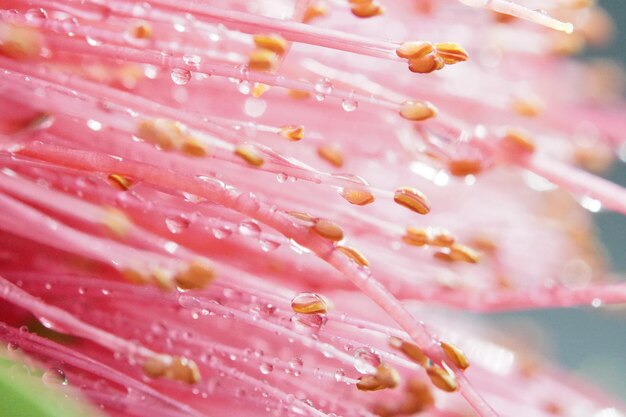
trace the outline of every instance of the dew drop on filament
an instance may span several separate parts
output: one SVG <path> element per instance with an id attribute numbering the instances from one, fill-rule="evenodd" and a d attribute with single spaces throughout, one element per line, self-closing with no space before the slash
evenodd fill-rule
<path id="1" fill-rule="evenodd" d="M 165 223 L 167 228 L 171 233 L 176 234 L 180 234 L 189 227 L 190 221 L 182 216 L 175 216 L 166 218 Z"/>
<path id="2" fill-rule="evenodd" d="M 361 347 L 355 350 L 353 355 L 355 359 L 354 365 L 357 371 L 363 374 L 371 374 L 375 373 L 377 368 L 381 365 L 381 359 L 371 348 Z"/>
<path id="3" fill-rule="evenodd" d="M 54 368 L 45 371 L 42 376 L 42 381 L 47 385 L 68 385 L 68 380 L 64 371 L 58 368 Z"/>

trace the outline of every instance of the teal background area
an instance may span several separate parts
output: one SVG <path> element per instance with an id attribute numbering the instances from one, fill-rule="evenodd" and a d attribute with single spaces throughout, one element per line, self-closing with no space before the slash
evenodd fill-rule
<path id="1" fill-rule="evenodd" d="M 539 344 L 553 361 L 573 370 L 578 375 L 626 403 L 626 306 L 621 307 L 593 309 L 587 308 L 548 310 L 497 315 L 488 317 L 503 333 L 517 333 L 526 334 L 528 326 L 540 328 L 540 336 L 530 337 L 529 344 L 535 346 Z M 608 212 L 601 212 L 595 216 L 599 235 L 606 249 L 614 269 L 622 273 L 622 279 L 626 281 L 626 216 Z M 610 57 L 618 61 L 624 69 L 626 65 L 626 0 L 606 0 L 599 3 L 613 16 L 619 31 L 614 43 L 608 48 L 588 52 L 586 56 Z M 607 173 L 607 178 L 626 187 L 626 163 L 617 161 L 612 170 Z M 530 333 L 536 335 L 535 330 Z"/>

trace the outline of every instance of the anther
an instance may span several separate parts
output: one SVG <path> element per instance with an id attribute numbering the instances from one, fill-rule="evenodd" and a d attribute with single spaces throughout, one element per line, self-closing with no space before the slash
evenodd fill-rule
<path id="1" fill-rule="evenodd" d="M 428 55 L 434 51 L 434 47 L 432 43 L 423 41 L 413 41 L 409 42 L 406 42 L 396 49 L 396 53 L 398 57 L 408 59 L 419 58 Z"/>
<path id="2" fill-rule="evenodd" d="M 463 177 L 469 175 L 476 175 L 480 173 L 483 169 L 482 164 L 480 160 L 462 159 L 457 160 L 452 160 L 448 162 L 448 169 L 451 175 L 459 177 Z"/>
<path id="3" fill-rule="evenodd" d="M 423 367 L 427 366 L 429 362 L 428 358 L 418 346 L 410 342 L 405 341 L 399 338 L 391 337 L 389 340 L 389 344 L 391 347 L 400 351 L 411 360 L 417 364 Z"/>
<path id="4" fill-rule="evenodd" d="M 444 59 L 433 53 L 424 56 L 415 58 L 409 59 L 409 71 L 416 73 L 426 74 L 443 69 L 445 65 Z"/>
<path id="5" fill-rule="evenodd" d="M 465 49 L 460 45 L 456 43 L 449 43 L 439 43 L 435 44 L 436 53 L 439 57 L 443 59 L 444 63 L 448 65 L 452 65 L 461 62 L 468 61 L 469 55 Z"/>
<path id="6" fill-rule="evenodd" d="M 124 212 L 112 207 L 106 207 L 103 211 L 103 217 L 101 221 L 104 226 L 117 237 L 123 237 L 127 235 L 131 227 L 131 222 Z"/>
<path id="7" fill-rule="evenodd" d="M 344 162 L 344 158 L 340 148 L 336 145 L 322 145 L 317 148 L 317 152 L 319 157 L 323 159 L 332 165 L 339 168 L 343 166 Z"/>
<path id="8" fill-rule="evenodd" d="M 126 191 L 131 188 L 134 183 L 131 179 L 120 174 L 110 174 L 107 178 L 109 183 L 113 186 L 122 191 Z"/>
<path id="9" fill-rule="evenodd" d="M 338 245 L 337 248 L 342 253 L 362 267 L 369 267 L 369 262 L 365 256 L 361 252 L 354 248 L 345 246 Z"/>
<path id="10" fill-rule="evenodd" d="M 394 195 L 394 201 L 398 204 L 403 206 L 417 213 L 424 215 L 430 213 L 430 203 L 424 194 L 414 188 L 408 187 L 401 187 L 396 189 Z"/>
<path id="11" fill-rule="evenodd" d="M 252 89 L 252 96 L 256 98 L 257 98 L 261 97 L 264 93 L 270 89 L 269 85 L 263 83 L 255 82 Z"/>
<path id="12" fill-rule="evenodd" d="M 442 368 L 436 365 L 432 365 L 426 369 L 428 375 L 432 383 L 438 388 L 444 391 L 449 392 L 455 392 L 458 386 L 456 380 L 453 375 L 452 375 Z"/>
<path id="13" fill-rule="evenodd" d="M 527 117 L 535 117 L 539 115 L 545 108 L 545 104 L 543 100 L 539 97 L 532 94 L 528 93 L 524 95 L 515 99 L 512 103 L 512 108 L 514 112 L 522 116 Z"/>
<path id="14" fill-rule="evenodd" d="M 291 141 L 297 141 L 301 140 L 304 136 L 304 126 L 300 125 L 295 126 L 293 125 L 286 125 L 280 127 L 279 133 L 282 137 Z"/>
<path id="15" fill-rule="evenodd" d="M 235 148 L 234 154 L 241 158 L 250 165 L 255 167 L 259 167 L 263 165 L 265 161 L 256 148 L 250 145 L 240 145 Z"/>
<path id="16" fill-rule="evenodd" d="M 190 156 L 199 157 L 203 157 L 208 155 L 209 153 L 205 145 L 195 138 L 189 136 L 185 138 L 180 147 L 180 151 Z"/>
<path id="17" fill-rule="evenodd" d="M 319 2 L 314 3 L 309 5 L 305 11 L 301 21 L 304 23 L 308 23 L 314 19 L 326 15 L 327 9 L 323 3 Z"/>
<path id="18" fill-rule="evenodd" d="M 349 1 L 352 3 L 351 10 L 352 14 L 360 18 L 370 18 L 384 13 L 384 8 L 376 1 L 367 0 L 369 1 Z"/>
<path id="19" fill-rule="evenodd" d="M 515 129 L 510 129 L 506 134 L 502 140 L 505 147 L 511 151 L 517 154 L 531 154 L 535 152 L 536 146 L 532 138 L 527 134 L 519 130 Z"/>
<path id="20" fill-rule="evenodd" d="M 400 105 L 399 112 L 402 117 L 408 120 L 415 121 L 422 121 L 436 116 L 438 112 L 436 107 L 430 102 L 424 101 L 407 100 Z"/>
<path id="21" fill-rule="evenodd" d="M 430 243 L 430 237 L 428 231 L 424 229 L 421 229 L 413 227 L 408 227 L 406 230 L 406 234 L 401 239 L 406 243 L 410 245 L 417 246 L 424 246 Z"/>
<path id="22" fill-rule="evenodd" d="M 178 148 L 187 134 L 187 129 L 182 123 L 167 119 L 158 118 L 154 119 L 141 121 L 138 125 L 137 130 L 137 135 L 143 139 L 149 142 L 157 145 L 161 148 L 167 150 Z"/>
<path id="23" fill-rule="evenodd" d="M 141 21 L 134 24 L 131 29 L 131 34 L 134 38 L 139 39 L 148 39 L 152 37 L 153 32 L 152 27 L 149 23 L 144 21 Z"/>
<path id="24" fill-rule="evenodd" d="M 194 361 L 184 357 L 164 355 L 158 355 L 146 359 L 143 366 L 143 370 L 146 375 L 151 378 L 157 378 L 161 377 L 190 384 L 195 384 L 199 382 L 201 377 L 198 366 Z"/>
<path id="25" fill-rule="evenodd" d="M 397 387 L 400 381 L 399 373 L 392 367 L 384 364 L 378 367 L 375 375 L 365 375 L 360 377 L 357 383 L 357 388 L 362 391 L 376 391 L 384 389 L 391 389 Z"/>
<path id="26" fill-rule="evenodd" d="M 278 56 L 276 53 L 266 49 L 255 49 L 249 53 L 248 58 L 248 67 L 253 70 L 260 71 L 266 71 L 273 70 L 278 63 Z"/>
<path id="27" fill-rule="evenodd" d="M 328 306 L 326 302 L 322 297 L 317 294 L 311 293 L 300 293 L 293 298 L 291 302 L 291 309 L 295 312 L 301 314 L 326 314 L 328 311 Z"/>
<path id="28" fill-rule="evenodd" d="M 457 347 L 456 346 L 446 342 L 441 342 L 440 345 L 442 349 L 451 362 L 460 369 L 463 370 L 467 369 L 470 365 L 465 355 L 462 350 Z"/>
<path id="29" fill-rule="evenodd" d="M 374 195 L 370 192 L 366 190 L 358 189 L 345 188 L 341 190 L 340 195 L 347 201 L 352 204 L 362 206 L 367 205 L 373 203 L 375 199 Z"/>
<path id="30" fill-rule="evenodd" d="M 280 35 L 270 34 L 272 35 L 255 35 L 253 38 L 255 44 L 257 48 L 268 50 L 280 55 L 284 54 L 286 51 L 288 46 L 288 42 Z"/>
<path id="31" fill-rule="evenodd" d="M 43 43 L 43 38 L 39 31 L 35 28 L 10 24 L 4 24 L 0 23 L 0 54 L 17 60 L 26 60 L 33 59 L 39 56 Z"/>
<path id="32" fill-rule="evenodd" d="M 449 253 L 452 260 L 456 261 L 460 261 L 470 263 L 478 263 L 480 257 L 478 253 L 474 250 L 466 246 L 458 244 L 450 246 L 450 251 Z"/>
<path id="33" fill-rule="evenodd" d="M 342 228 L 338 225 L 330 220 L 324 219 L 316 219 L 311 229 L 317 234 L 322 237 L 332 241 L 340 241 L 344 238 L 344 234 Z"/>
<path id="34" fill-rule="evenodd" d="M 213 268 L 199 261 L 194 261 L 184 271 L 177 274 L 174 279 L 178 287 L 184 290 L 203 289 L 215 279 L 215 272 Z"/>

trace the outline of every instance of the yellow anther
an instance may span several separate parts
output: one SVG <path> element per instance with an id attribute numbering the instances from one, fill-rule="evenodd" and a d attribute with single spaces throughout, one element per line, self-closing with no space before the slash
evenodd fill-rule
<path id="1" fill-rule="evenodd" d="M 260 71 L 266 71 L 273 70 L 277 66 L 278 62 L 278 56 L 275 52 L 265 49 L 255 49 L 249 53 L 248 58 L 248 67 L 253 70 Z"/>
<path id="2" fill-rule="evenodd" d="M 403 206 L 417 213 L 424 215 L 430 213 L 430 203 L 424 194 L 414 188 L 408 187 L 400 187 L 394 191 L 394 201 L 398 204 Z"/>
<path id="3" fill-rule="evenodd" d="M 143 139 L 149 142 L 157 145 L 161 148 L 167 150 L 178 148 L 188 133 L 186 126 L 179 122 L 167 119 L 157 118 L 158 119 L 144 120 L 139 123 L 137 129 L 137 135 Z"/>
<path id="4" fill-rule="evenodd" d="M 341 241 L 344 237 L 344 233 L 341 227 L 335 223 L 329 220 L 325 219 L 316 219 L 311 229 L 317 234 L 322 237 L 332 241 Z"/>
<path id="5" fill-rule="evenodd" d="M 280 35 L 270 34 L 272 35 L 255 35 L 253 38 L 255 44 L 257 48 L 268 50 L 280 55 L 284 54 L 286 51 L 288 46 L 288 42 Z"/>
<path id="6" fill-rule="evenodd" d="M 414 41 L 410 42 L 406 42 L 396 49 L 396 53 L 398 57 L 407 59 L 420 58 L 426 56 L 434 51 L 434 47 L 432 43 L 423 41 Z"/>
<path id="7" fill-rule="evenodd" d="M 364 2 L 352 3 L 351 10 L 352 14 L 360 18 L 370 18 L 384 13 L 384 9 L 378 2 L 374 1 L 368 1 Z"/>
<path id="8" fill-rule="evenodd" d="M 366 205 L 373 203 L 375 199 L 374 195 L 370 192 L 366 190 L 358 189 L 345 188 L 341 190 L 340 195 L 347 201 L 352 204 L 361 206 Z"/>
<path id="9" fill-rule="evenodd" d="M 415 121 L 421 121 L 429 119 L 435 117 L 437 114 L 437 108 L 431 103 L 427 101 L 422 101 L 408 100 L 403 102 L 400 106 L 399 112 L 402 117 L 408 120 Z"/>
<path id="10" fill-rule="evenodd" d="M 304 126 L 300 125 L 295 126 L 293 125 L 287 125 L 280 127 L 280 132 L 279 132 L 282 137 L 291 141 L 297 141 L 301 140 L 304 136 Z"/>
<path id="11" fill-rule="evenodd" d="M 122 276 L 128 281 L 134 284 L 141 285 L 147 284 L 149 281 L 149 277 L 148 277 L 136 270 L 131 268 L 126 268 L 121 271 Z"/>
<path id="12" fill-rule="evenodd" d="M 269 85 L 263 83 L 255 82 L 252 89 L 252 96 L 256 98 L 257 98 L 261 97 L 264 93 L 270 89 Z"/>
<path id="13" fill-rule="evenodd" d="M 438 388 L 444 391 L 449 392 L 455 392 L 458 386 L 455 377 L 442 368 L 436 365 L 432 365 L 426 369 L 428 375 L 432 383 Z"/>
<path id="14" fill-rule="evenodd" d="M 446 247 L 450 247 L 456 242 L 456 237 L 449 231 L 445 229 L 439 228 L 433 228 L 429 229 L 430 239 L 429 244 L 435 246 Z"/>
<path id="15" fill-rule="evenodd" d="M 357 384 L 357 388 L 362 391 L 376 391 L 384 389 L 391 389 L 396 388 L 400 381 L 400 377 L 397 371 L 393 367 L 383 364 L 378 367 L 375 375 L 365 375 L 359 378 Z"/>
<path id="16" fill-rule="evenodd" d="M 409 71 L 416 73 L 427 74 L 437 70 L 441 70 L 445 65 L 444 59 L 440 57 L 433 53 L 431 53 L 424 56 L 409 59 Z"/>
<path id="17" fill-rule="evenodd" d="M 190 156 L 199 157 L 203 157 L 208 155 L 209 153 L 206 146 L 198 140 L 192 137 L 188 136 L 184 140 L 180 147 L 180 151 Z"/>
<path id="18" fill-rule="evenodd" d="M 389 340 L 389 345 L 394 348 L 400 351 L 405 355 L 411 360 L 417 364 L 423 367 L 427 366 L 429 362 L 428 358 L 418 346 L 414 344 L 392 336 Z"/>
<path id="19" fill-rule="evenodd" d="M 290 89 L 288 92 L 288 96 L 293 99 L 299 100 L 303 100 L 309 98 L 311 95 L 311 93 L 307 91 Z"/>
<path id="20" fill-rule="evenodd" d="M 365 267 L 369 266 L 369 262 L 361 252 L 354 248 L 345 246 L 338 245 L 336 248 L 349 258 L 355 262 L 359 265 Z"/>
<path id="21" fill-rule="evenodd" d="M 318 2 L 313 3 L 309 5 L 305 11 L 302 19 L 303 23 L 307 23 L 316 18 L 326 15 L 327 9 L 324 3 Z"/>
<path id="22" fill-rule="evenodd" d="M 126 191 L 131 188 L 134 182 L 130 179 L 120 174 L 110 174 L 107 178 L 110 184 L 115 187 L 122 191 Z"/>
<path id="23" fill-rule="evenodd" d="M 463 370 L 467 369 L 470 365 L 465 355 L 462 350 L 455 346 L 449 343 L 445 342 L 441 342 L 440 345 L 442 349 L 446 355 L 459 369 Z"/>
<path id="24" fill-rule="evenodd" d="M 430 237 L 428 231 L 424 229 L 421 229 L 413 227 L 408 227 L 406 230 L 406 234 L 401 239 L 406 243 L 410 245 L 417 246 L 421 246 L 428 245 L 430 241 Z"/>
<path id="25" fill-rule="evenodd" d="M 473 249 L 463 245 L 455 244 L 450 247 L 450 251 L 449 253 L 452 260 L 456 261 L 460 261 L 470 263 L 478 263 L 480 257 L 478 253 Z"/>
<path id="26" fill-rule="evenodd" d="M 155 356 L 147 358 L 143 366 L 144 373 L 151 378 L 156 378 L 161 377 L 190 384 L 195 384 L 199 382 L 201 378 L 198 366 L 194 361 L 185 357 L 164 355 Z"/>
<path id="27" fill-rule="evenodd" d="M 323 145 L 319 146 L 317 150 L 318 156 L 326 161 L 332 165 L 339 168 L 343 166 L 344 162 L 344 158 L 340 148 L 336 145 Z"/>
<path id="28" fill-rule="evenodd" d="M 199 261 L 195 261 L 190 264 L 186 270 L 177 274 L 174 279 L 178 287 L 185 290 L 201 289 L 204 288 L 214 280 L 215 276 L 215 272 L 213 268 Z"/>
<path id="29" fill-rule="evenodd" d="M 444 63 L 448 65 L 452 65 L 461 62 L 468 61 L 469 55 L 462 46 L 456 43 L 436 43 L 435 46 L 437 56 L 443 59 Z"/>
<path id="30" fill-rule="evenodd" d="M 17 60 L 30 60 L 38 57 L 43 45 L 43 38 L 38 29 L 31 27 L 0 23 L 0 54 Z"/>
<path id="31" fill-rule="evenodd" d="M 256 148 L 250 145 L 240 145 L 235 148 L 234 153 L 245 161 L 250 165 L 255 167 L 259 167 L 263 165 L 265 161 Z"/>
<path id="32" fill-rule="evenodd" d="M 131 29 L 131 34 L 134 38 L 139 39 L 148 39 L 152 37 L 153 33 L 152 27 L 149 23 L 144 21 L 141 21 L 134 24 Z"/>
<path id="33" fill-rule="evenodd" d="M 512 102 L 512 108 L 514 112 L 522 116 L 527 117 L 535 117 L 542 113 L 545 108 L 545 104 L 543 100 L 539 97 L 535 95 L 531 94 L 525 94 L 524 96 L 516 99 Z"/>
<path id="34" fill-rule="evenodd" d="M 127 235 L 131 227 L 132 222 L 126 215 L 125 213 L 115 208 L 111 207 L 105 207 L 103 213 L 102 224 L 111 232 L 117 237 L 123 237 Z"/>
<path id="35" fill-rule="evenodd" d="M 503 139 L 503 145 L 509 150 L 515 153 L 522 154 L 531 154 L 535 152 L 536 148 L 535 144 L 532 138 L 527 134 L 519 130 L 515 129 L 510 129 L 506 134 Z"/>
<path id="36" fill-rule="evenodd" d="M 463 159 L 458 160 L 452 160 L 448 162 L 448 169 L 451 175 L 456 176 L 463 177 L 469 175 L 475 175 L 479 174 L 482 170 L 482 165 L 481 161 L 477 160 Z"/>

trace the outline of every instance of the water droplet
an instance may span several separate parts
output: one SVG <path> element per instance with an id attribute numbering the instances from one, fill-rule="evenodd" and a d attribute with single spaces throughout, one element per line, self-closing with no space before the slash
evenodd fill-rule
<path id="1" fill-rule="evenodd" d="M 102 123 L 98 121 L 93 119 L 89 119 L 87 122 L 87 124 L 88 128 L 94 131 L 100 131 L 102 128 Z"/>
<path id="2" fill-rule="evenodd" d="M 220 227 L 215 227 L 211 229 L 211 231 L 214 237 L 219 240 L 224 239 L 228 237 L 233 233 L 232 229 L 228 226 L 218 226 Z"/>
<path id="3" fill-rule="evenodd" d="M 239 223 L 238 231 L 241 235 L 255 237 L 259 235 L 261 231 L 261 229 L 255 221 L 251 219 L 245 219 Z"/>
<path id="4" fill-rule="evenodd" d="M 335 371 L 334 376 L 336 382 L 341 382 L 345 376 L 345 373 L 343 369 L 341 368 L 340 368 Z"/>
<path id="5" fill-rule="evenodd" d="M 302 314 L 326 314 L 328 307 L 326 302 L 320 295 L 313 293 L 307 292 L 303 292 L 294 296 L 294 297 L 291 301 L 291 307 L 294 312 Z"/>
<path id="6" fill-rule="evenodd" d="M 103 42 L 94 38 L 87 36 L 86 35 L 85 41 L 91 46 L 99 46 L 103 44 Z"/>
<path id="7" fill-rule="evenodd" d="M 287 174 L 283 173 L 278 173 L 276 178 L 279 183 L 283 183 L 287 181 L 289 178 L 289 176 Z"/>
<path id="8" fill-rule="evenodd" d="M 20 347 L 16 344 L 12 342 L 9 342 L 7 345 L 7 350 L 10 352 L 14 352 L 18 350 L 19 348 Z"/>
<path id="9" fill-rule="evenodd" d="M 356 370 L 362 374 L 372 374 L 376 373 L 376 369 L 381 365 L 381 359 L 371 348 L 361 347 L 355 350 L 353 355 L 355 359 L 355 365 Z"/>
<path id="10" fill-rule="evenodd" d="M 303 362 L 301 358 L 296 357 L 289 361 L 289 367 L 292 369 L 301 369 L 303 366 Z"/>
<path id="11" fill-rule="evenodd" d="M 275 240 L 276 238 L 269 236 L 263 236 L 259 241 L 260 246 L 262 251 L 266 252 L 270 252 L 277 249 L 277 248 L 281 246 L 279 241 Z"/>
<path id="12" fill-rule="evenodd" d="M 292 316 L 291 321 L 294 325 L 294 329 L 300 333 L 308 333 L 317 331 L 326 323 L 327 319 L 326 315 L 320 314 L 301 314 L 297 313 Z"/>
<path id="13" fill-rule="evenodd" d="M 318 95 L 322 97 L 321 100 L 318 98 L 319 101 L 323 100 L 326 96 L 332 93 L 333 89 L 333 85 L 329 78 L 323 78 L 319 80 L 318 80 L 314 86 L 315 91 L 319 94 Z"/>
<path id="14" fill-rule="evenodd" d="M 206 201 L 205 199 L 194 194 L 189 193 L 185 192 L 182 192 L 182 194 L 184 198 L 186 201 L 191 203 L 196 204 Z"/>
<path id="15" fill-rule="evenodd" d="M 37 8 L 35 9 L 30 9 L 26 11 L 24 15 L 27 21 L 33 21 L 39 19 L 47 19 L 48 17 L 47 12 L 42 8 Z"/>
<path id="16" fill-rule="evenodd" d="M 259 369 L 262 374 L 266 375 L 272 372 L 274 368 L 272 364 L 265 362 L 260 365 Z"/>
<path id="17" fill-rule="evenodd" d="M 581 206 L 587 210 L 593 213 L 597 213 L 601 211 L 602 209 L 602 205 L 601 201 L 598 200 L 589 196 L 584 195 L 579 201 Z"/>
<path id="18" fill-rule="evenodd" d="M 43 373 L 42 377 L 42 381 L 47 385 L 67 385 L 68 381 L 66 375 L 63 370 L 58 368 L 54 368 L 48 370 Z"/>
<path id="19" fill-rule="evenodd" d="M 191 73 L 189 70 L 178 68 L 176 68 L 171 71 L 171 78 L 174 83 L 180 85 L 184 85 L 188 83 L 190 81 L 191 77 Z"/>
<path id="20" fill-rule="evenodd" d="M 343 110 L 347 112 L 351 112 L 355 111 L 358 107 L 358 103 L 356 100 L 352 99 L 345 99 L 343 100 L 342 101 L 342 106 Z"/>
<path id="21" fill-rule="evenodd" d="M 257 196 L 252 193 L 241 193 L 237 198 L 237 203 L 242 211 L 249 212 L 247 213 L 258 211 L 260 207 L 260 203 Z"/>
<path id="22" fill-rule="evenodd" d="M 176 234 L 180 234 L 189 227 L 190 221 L 181 215 L 182 216 L 175 216 L 166 218 L 165 223 L 167 228 L 171 233 Z"/>
<path id="23" fill-rule="evenodd" d="M 197 55 L 184 55 L 182 58 L 185 64 L 194 68 L 198 68 L 200 63 L 201 63 L 201 57 Z"/>

